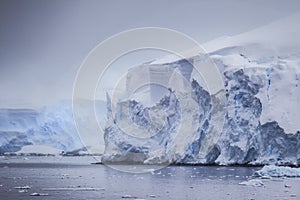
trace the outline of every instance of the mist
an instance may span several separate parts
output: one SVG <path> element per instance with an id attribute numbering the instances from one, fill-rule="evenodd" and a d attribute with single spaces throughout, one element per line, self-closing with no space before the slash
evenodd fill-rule
<path id="1" fill-rule="evenodd" d="M 153 26 L 173 29 L 184 33 L 197 40 L 200 44 L 222 36 L 238 34 L 253 29 L 294 13 L 300 10 L 300 2 L 296 0 L 284 1 L 274 0 L 261 1 L 257 0 L 248 2 L 235 0 L 225 1 L 220 0 L 206 1 L 191 0 L 187 1 L 156 0 L 152 1 L 131 0 L 121 1 L 103 1 L 55 0 L 51 1 L 29 0 L 25 1 L 11 0 L 1 0 L 0 6 L 0 108 L 38 107 L 54 103 L 63 100 L 71 100 L 73 84 L 78 70 L 84 59 L 93 48 L 102 41 L 118 32 L 134 28 Z M 108 82 L 109 78 L 105 78 L 107 87 L 112 84 Z M 117 70 L 115 76 L 119 76 Z"/>

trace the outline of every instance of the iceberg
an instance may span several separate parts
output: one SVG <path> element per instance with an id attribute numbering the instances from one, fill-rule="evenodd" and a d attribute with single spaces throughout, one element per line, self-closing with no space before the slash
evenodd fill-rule
<path id="1" fill-rule="evenodd" d="M 213 164 L 220 164 L 224 165 L 233 164 L 282 164 L 299 165 L 300 133 L 287 134 L 277 121 L 273 121 L 271 117 L 268 122 L 262 123 L 263 110 L 273 98 L 272 91 L 266 91 L 270 82 L 282 81 L 285 85 L 291 80 L 275 80 L 283 72 L 274 68 L 272 72 L 274 77 L 271 78 L 265 74 L 266 69 L 262 67 L 258 69 L 249 68 L 243 69 L 236 68 L 223 70 L 224 85 L 226 90 L 227 110 L 222 132 L 216 144 L 203 156 L 201 150 L 208 132 L 212 110 L 212 95 L 194 79 L 190 81 L 190 92 L 187 87 L 183 89 L 185 98 L 189 103 L 182 107 L 176 92 L 171 90 L 156 105 L 148 107 L 134 99 L 126 99 L 116 104 L 117 112 L 113 114 L 110 96 L 108 96 L 108 121 L 104 134 L 106 147 L 102 162 L 136 162 L 148 164 L 168 163 Z M 148 139 L 136 138 L 142 134 L 138 129 L 142 129 L 148 133 L 154 130 L 157 134 L 151 133 Z M 133 129 L 122 129 L 125 119 L 127 124 L 135 124 L 138 128 Z M 176 130 L 183 124 L 180 130 L 184 131 L 184 136 L 176 137 Z M 182 123 L 181 118 L 184 112 L 192 117 Z M 223 61 L 219 58 L 214 60 L 225 69 Z M 155 124 L 159 121 L 168 121 L 162 125 Z M 265 102 L 261 99 L 265 97 L 271 99 Z M 291 95 L 298 96 L 299 92 Z M 263 93 L 267 96 L 262 97 Z"/>
<path id="2" fill-rule="evenodd" d="M 250 180 L 241 182 L 240 184 L 239 182 L 239 185 L 250 186 L 260 187 L 264 186 L 264 184 L 261 180 L 257 179 L 252 179 Z"/>
<path id="3" fill-rule="evenodd" d="M 45 107 L 33 109 L 0 109 L 0 154 L 55 154 L 65 153 L 69 154 L 73 152 L 78 155 L 78 151 L 83 150 L 84 148 L 74 123 L 72 110 L 71 101 L 61 101 L 60 103 Z M 98 107 L 105 107 L 104 103 L 100 101 L 97 102 Z M 88 116 L 82 116 L 82 120 L 88 120 Z M 84 106 L 86 102 L 82 99 L 82 106 Z"/>
<path id="4" fill-rule="evenodd" d="M 300 177 L 300 168 L 295 168 L 284 166 L 266 165 L 268 166 L 265 166 L 261 169 L 259 170 L 254 173 L 254 176 L 263 177 Z"/>
<path id="5" fill-rule="evenodd" d="M 209 131 L 212 126 L 213 103 L 219 98 L 209 92 L 203 81 L 195 78 L 195 72 L 186 63 L 195 60 L 201 61 L 206 56 L 200 55 L 185 59 L 169 59 L 163 58 L 137 67 L 129 72 L 129 79 L 127 79 L 127 91 L 133 92 L 141 77 L 149 77 L 146 82 L 153 77 L 152 81 L 162 80 L 170 83 L 174 71 L 186 80 L 182 82 L 180 78 L 178 83 L 173 80 L 176 90 L 170 87 L 168 91 L 161 92 L 154 97 L 161 100 L 150 104 L 144 99 L 151 99 L 155 92 L 155 88 L 151 88 L 122 99 L 116 102 L 114 97 L 107 96 L 108 121 L 104 132 L 105 151 L 101 161 L 110 163 L 121 162 L 152 164 L 168 163 L 199 164 L 218 164 L 222 165 L 239 164 L 261 165 L 267 164 L 292 165 L 296 166 L 300 164 L 300 128 L 298 122 L 299 116 L 300 86 L 300 55 L 299 40 L 295 33 L 300 33 L 300 28 L 296 25 L 300 15 L 299 13 L 288 18 L 240 35 L 210 42 L 203 46 L 208 50 L 208 55 L 214 62 L 218 68 L 223 78 L 226 98 L 226 110 L 221 133 L 215 141 Z M 267 33 L 271 33 L 277 30 L 278 32 L 270 38 Z M 146 74 L 140 76 L 141 71 Z M 190 116 L 182 119 L 186 115 Z"/>

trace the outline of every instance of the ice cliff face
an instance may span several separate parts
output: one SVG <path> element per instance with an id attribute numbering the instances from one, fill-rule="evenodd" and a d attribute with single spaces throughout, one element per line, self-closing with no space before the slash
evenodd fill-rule
<path id="1" fill-rule="evenodd" d="M 266 81 L 260 81 L 261 73 L 256 75 L 252 74 L 252 82 L 242 69 L 234 72 L 225 72 L 228 104 L 226 120 L 222 135 L 217 145 L 220 155 L 215 161 L 216 163 L 227 164 L 246 164 L 250 163 L 255 164 L 288 164 L 295 165 L 299 164 L 299 151 L 300 145 L 299 130 L 295 133 L 291 134 L 286 133 L 284 129 L 275 121 L 271 121 L 264 123 L 261 122 L 261 117 L 264 105 L 256 95 L 265 87 L 264 83 L 269 83 L 266 76 Z"/>
<path id="2" fill-rule="evenodd" d="M 200 156 L 203 150 L 204 142 L 211 124 L 212 106 L 212 97 L 202 84 L 197 80 L 190 79 L 189 83 L 192 89 L 185 92 L 186 98 L 190 100 L 190 107 L 183 107 L 177 92 L 172 90 L 158 103 L 154 106 L 147 107 L 141 102 L 130 99 L 125 100 L 122 104 L 127 112 L 117 112 L 116 116 L 121 115 L 128 119 L 127 123 L 135 124 L 139 128 L 152 129 L 153 120 L 150 116 L 153 111 L 159 119 L 159 110 L 163 110 L 166 115 L 160 119 L 167 122 L 163 126 L 153 125 L 160 130 L 147 139 L 140 140 L 134 136 L 128 136 L 128 130 L 120 129 L 119 125 L 122 121 L 114 115 L 109 107 L 109 119 L 105 131 L 105 138 L 106 150 L 103 158 L 103 162 L 136 162 L 156 164 L 161 163 L 170 163 L 239 164 L 265 164 L 300 165 L 300 127 L 298 123 L 300 108 L 299 104 L 300 100 L 300 58 L 299 38 L 294 37 L 295 33 L 300 33 L 300 28 L 296 24 L 300 14 L 291 17 L 253 31 L 231 38 L 214 41 L 203 46 L 209 51 L 209 56 L 217 66 L 223 78 L 227 102 L 225 119 L 222 132 L 217 142 L 204 157 Z M 180 137 L 176 137 L 176 131 L 182 124 L 187 125 L 187 121 L 182 122 L 181 117 L 185 112 L 191 115 L 189 126 L 183 127 Z M 153 65 L 173 66 L 177 63 L 185 63 L 171 60 L 165 64 L 154 60 Z M 154 121 L 159 121 L 156 117 Z"/>
<path id="3" fill-rule="evenodd" d="M 204 159 L 199 156 L 203 142 L 210 124 L 211 106 L 211 97 L 207 91 L 194 80 L 190 82 L 192 90 L 186 94 L 191 100 L 195 102 L 198 109 L 193 111 L 188 108 L 180 106 L 180 102 L 176 96 L 175 92 L 170 90 L 169 94 L 153 107 L 146 107 L 134 100 L 128 100 L 117 105 L 123 107 L 122 112 L 118 112 L 114 117 L 111 111 L 110 99 L 108 98 L 108 109 L 109 121 L 105 130 L 105 136 L 106 150 L 102 160 L 105 162 L 135 162 L 155 164 L 160 163 L 174 163 L 233 164 L 286 164 L 295 165 L 299 164 L 300 135 L 299 132 L 292 134 L 287 134 L 275 120 L 264 123 L 260 122 L 264 106 L 258 95 L 268 89 L 270 82 L 275 80 L 264 74 L 265 69 L 253 70 L 253 67 L 249 70 L 234 68 L 228 70 L 220 58 L 214 60 L 224 69 L 223 74 L 226 91 L 227 105 L 227 110 L 222 133 L 216 145 L 207 154 Z M 128 135 L 132 130 L 122 130 L 119 126 L 118 121 L 122 121 L 124 117 L 131 123 L 148 132 L 158 130 L 156 134 L 147 139 L 139 139 L 137 135 Z M 180 119 L 182 112 L 189 112 L 192 117 L 194 127 L 189 129 L 183 129 L 185 137 L 181 142 L 176 141 L 176 131 L 182 123 Z M 161 117 L 158 113 L 163 111 L 168 114 L 159 120 L 168 122 L 161 127 L 152 123 L 158 120 L 150 117 L 152 112 Z M 266 98 L 270 101 L 273 94 L 269 94 Z"/>
<path id="4" fill-rule="evenodd" d="M 261 114 L 262 108 L 260 100 L 255 96 L 259 91 L 261 85 L 252 82 L 247 75 L 245 75 L 243 70 L 239 70 L 237 71 L 228 71 L 224 73 L 226 90 L 227 92 L 227 102 L 228 100 L 226 119 L 223 130 L 223 132 L 218 144 L 218 148 L 221 150 L 217 162 L 226 163 L 237 163 L 241 164 L 247 162 L 252 161 L 256 155 L 255 149 L 259 149 L 259 144 L 257 141 L 259 133 L 260 123 L 259 119 Z"/>
<path id="5" fill-rule="evenodd" d="M 211 108 L 211 98 L 208 92 L 206 91 L 195 80 L 191 82 L 191 92 L 185 94 L 189 96 L 189 100 L 194 102 L 196 106 L 188 106 L 181 110 L 180 102 L 176 96 L 175 92 L 170 89 L 168 95 L 161 99 L 159 103 L 151 107 L 146 107 L 134 100 L 129 100 L 125 102 L 118 103 L 118 106 L 126 107 L 124 112 L 118 113 L 114 116 L 111 109 L 110 100 L 108 96 L 108 122 L 104 136 L 106 146 L 103 158 L 103 162 L 123 162 L 158 163 L 169 163 L 173 162 L 184 163 L 193 163 L 198 162 L 198 158 L 199 154 L 205 134 L 208 128 Z M 122 129 L 122 120 L 127 120 L 132 124 L 138 128 L 135 129 Z M 191 117 L 189 122 L 181 121 L 181 115 L 185 112 Z M 184 135 L 180 136 L 175 130 L 180 129 L 185 131 Z M 146 138 L 140 138 L 145 134 L 149 133 Z M 184 124 L 191 125 L 193 125 L 185 128 Z M 191 110 L 195 107 L 199 108 L 196 110 Z"/>

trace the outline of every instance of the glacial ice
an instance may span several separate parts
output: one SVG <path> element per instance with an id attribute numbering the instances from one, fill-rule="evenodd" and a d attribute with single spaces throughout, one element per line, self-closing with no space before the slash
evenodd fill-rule
<path id="1" fill-rule="evenodd" d="M 25 145 L 27 146 L 23 146 L 20 151 L 16 152 L 16 154 L 29 155 L 36 155 L 40 154 L 45 155 L 49 154 L 52 155 L 59 155 L 62 151 L 59 149 L 54 148 L 52 147 L 41 145 Z"/>
<path id="2" fill-rule="evenodd" d="M 254 176 L 263 177 L 300 177 L 300 168 L 295 168 L 284 166 L 266 165 L 261 169 L 255 172 L 254 175 Z"/>
<path id="3" fill-rule="evenodd" d="M 49 196 L 49 194 L 47 193 L 31 193 L 30 196 Z"/>
<path id="4" fill-rule="evenodd" d="M 250 186 L 261 187 L 265 184 L 261 181 L 263 180 L 257 179 L 249 179 L 251 180 L 241 182 L 240 184 L 239 182 L 239 185 Z"/>
<path id="5" fill-rule="evenodd" d="M 138 162 L 150 164 L 165 163 L 165 162 L 180 163 L 204 164 L 208 163 L 225 164 L 284 164 L 299 165 L 300 132 L 289 134 L 275 121 L 271 119 L 267 122 L 262 124 L 261 117 L 265 103 L 258 97 L 260 93 L 266 93 L 266 89 L 272 87 L 268 84 L 271 82 L 281 81 L 286 84 L 294 84 L 289 80 L 276 80 L 276 77 L 280 76 L 281 70 L 272 69 L 272 78 L 264 73 L 270 69 L 263 66 L 252 68 L 250 63 L 249 68 L 240 68 L 236 67 L 227 69 L 221 57 L 212 55 L 219 68 L 223 70 L 223 77 L 226 90 L 227 106 L 227 111 L 222 133 L 218 141 L 215 145 L 204 157 L 200 157 L 201 146 L 203 142 L 210 124 L 211 108 L 212 96 L 195 80 L 191 80 L 190 84 L 192 89 L 189 94 L 187 90 L 186 95 L 190 95 L 190 99 L 197 104 L 190 107 L 181 107 L 175 91 L 170 90 L 168 94 L 158 103 L 155 106 L 147 107 L 133 99 L 123 101 L 118 103 L 116 107 L 122 106 L 118 113 L 112 113 L 111 108 L 108 109 L 109 113 L 109 119 L 105 131 L 105 139 L 106 149 L 103 158 L 103 162 Z M 126 123 L 132 123 L 145 130 L 159 130 L 156 135 L 146 139 L 141 139 L 128 135 L 127 131 L 139 134 L 138 129 L 132 130 L 125 130 L 119 129 L 123 119 L 128 119 Z M 192 124 L 182 129 L 184 132 L 184 137 L 174 137 L 176 130 L 181 124 L 180 118 L 183 112 L 190 113 Z M 154 124 L 154 127 L 149 114 L 153 112 L 155 116 L 161 116 L 158 112 L 162 110 L 168 114 L 160 119 L 169 121 L 160 127 Z M 274 97 L 272 92 L 268 91 L 268 97 L 272 101 Z M 297 99 L 300 93 L 296 93 L 288 96 L 294 95 Z M 282 64 L 287 70 L 292 67 Z M 111 101 L 109 97 L 107 101 L 109 105 Z M 238 55 L 244 59 L 246 57 Z M 295 88 L 290 85 L 290 89 Z M 122 115 L 122 119 L 117 117 Z M 273 116 L 272 112 L 269 117 Z"/>
<path id="6" fill-rule="evenodd" d="M 78 150 L 84 149 L 80 138 L 75 126 L 72 113 L 71 101 L 63 101 L 54 105 L 36 109 L 0 109 L 0 154 L 9 153 L 15 153 L 26 154 L 30 153 L 39 154 L 57 154 L 63 152 L 78 152 Z M 84 115 L 81 120 L 89 120 Z M 103 102 L 98 102 L 99 106 L 101 106 Z M 81 101 L 84 107 L 85 101 Z"/>
<path id="7" fill-rule="evenodd" d="M 188 81 L 192 90 L 186 90 L 185 94 L 191 101 L 191 106 L 182 106 L 177 92 L 171 88 L 167 94 L 155 105 L 145 105 L 142 98 L 137 95 L 113 105 L 108 97 L 108 105 L 109 116 L 104 135 L 106 148 L 103 158 L 103 162 L 136 162 L 154 164 L 169 162 L 199 164 L 258 164 L 300 165 L 300 128 L 298 122 L 299 117 L 300 87 L 300 57 L 299 40 L 294 33 L 300 33 L 300 27 L 296 25 L 299 14 L 296 15 L 249 32 L 233 37 L 213 41 L 204 45 L 223 77 L 227 103 L 225 119 L 221 135 L 216 143 L 212 142 L 213 146 L 203 155 L 203 141 L 208 138 L 207 131 L 211 125 L 212 108 L 211 108 L 213 97 L 208 91 L 202 81 L 195 79 L 192 75 Z M 123 118 L 127 118 L 126 124 L 135 124 L 137 130 L 143 127 L 147 130 L 158 130 L 156 135 L 152 135 L 147 140 L 128 135 L 128 130 L 119 128 Z M 169 61 L 166 57 L 150 63 L 151 73 L 159 74 L 158 66 L 164 67 L 168 66 L 173 69 L 176 63 L 185 63 L 186 60 L 177 60 L 171 57 Z M 176 137 L 176 131 L 182 122 L 180 117 L 186 112 L 191 114 L 190 122 L 184 121 L 183 137 Z M 159 109 L 168 114 L 162 116 L 161 121 L 168 121 L 162 125 L 152 124 L 152 116 L 160 116 Z M 122 106 L 122 111 L 112 112 L 113 108 Z M 131 80 L 140 74 L 131 73 Z M 149 70 L 143 65 L 138 68 Z M 123 116 L 121 120 L 115 116 Z M 135 132 L 137 137 L 141 132 Z M 155 117 L 153 121 L 159 121 Z M 192 60 L 197 58 L 188 58 Z"/>
<path id="8" fill-rule="evenodd" d="M 144 84 L 144 80 L 140 81 L 136 81 L 134 76 L 141 77 L 150 77 L 151 83 L 155 82 L 159 82 L 166 87 L 170 86 L 167 95 L 163 96 L 159 102 L 152 106 L 146 106 L 144 102 L 138 102 L 134 99 L 126 99 L 116 102 L 112 101 L 110 97 L 107 98 L 108 108 L 108 120 L 104 136 L 106 146 L 104 154 L 102 158 L 102 162 L 137 162 L 150 164 L 155 163 L 157 164 L 175 162 L 180 163 L 198 163 L 202 152 L 208 151 L 210 144 L 206 144 L 205 137 L 211 136 L 208 132 L 212 108 L 211 97 L 208 92 L 201 87 L 196 80 L 189 82 L 191 76 L 192 68 L 190 62 L 181 60 L 174 63 L 159 65 L 143 65 L 134 70 L 136 74 L 130 72 L 128 78 L 127 82 L 134 82 L 134 84 L 128 83 L 133 87 Z M 151 90 L 151 84 L 149 97 L 157 94 Z M 113 113 L 113 108 L 118 111 Z M 131 91 L 130 86 L 126 90 Z M 214 112 L 218 112 L 216 107 Z M 175 85 L 175 88 L 170 87 Z"/>

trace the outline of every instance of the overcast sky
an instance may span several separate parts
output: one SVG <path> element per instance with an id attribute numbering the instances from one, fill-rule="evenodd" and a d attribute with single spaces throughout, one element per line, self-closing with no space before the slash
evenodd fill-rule
<path id="1" fill-rule="evenodd" d="M 170 28 L 185 33 L 201 43 L 226 35 L 233 35 L 248 31 L 299 11 L 300 7 L 300 0 L 253 0 L 249 1 L 231 0 L 226 1 L 222 0 L 184 0 L 180 1 L 170 0 L 101 0 L 97 1 L 83 0 L 0 0 L 0 107 L 30 107 L 46 105 L 62 99 L 71 99 L 73 83 L 78 69 L 83 60 L 96 45 L 110 36 L 124 30 L 140 27 L 151 26 Z"/>

